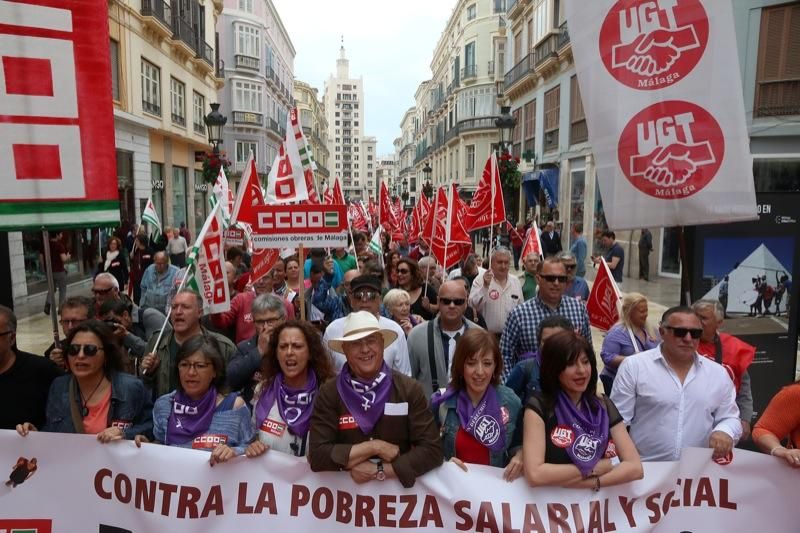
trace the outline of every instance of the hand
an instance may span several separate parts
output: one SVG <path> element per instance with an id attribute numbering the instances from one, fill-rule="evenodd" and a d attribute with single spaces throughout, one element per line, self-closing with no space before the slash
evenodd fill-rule
<path id="1" fill-rule="evenodd" d="M 524 468 L 522 457 L 522 449 L 520 449 L 510 460 L 503 473 L 503 478 L 508 482 L 512 482 L 523 474 Z"/>
<path id="2" fill-rule="evenodd" d="M 369 461 L 365 461 L 354 466 L 350 471 L 351 478 L 358 484 L 362 484 L 375 479 L 377 472 L 377 465 Z"/>
<path id="3" fill-rule="evenodd" d="M 651 158 L 651 162 L 644 172 L 644 178 L 651 182 L 664 187 L 681 185 L 690 179 L 697 169 L 697 165 L 691 157 L 691 148 L 678 142 L 654 151 Z"/>
<path id="4" fill-rule="evenodd" d="M 431 310 L 431 306 L 429 298 L 425 296 L 423 296 L 421 300 L 422 306 L 425 309 L 429 311 Z"/>
<path id="5" fill-rule="evenodd" d="M 609 472 L 613 469 L 613 466 L 610 459 L 605 458 L 598 461 L 592 470 L 591 474 L 599 477 Z"/>
<path id="6" fill-rule="evenodd" d="M 750 422 L 743 420 L 741 420 L 743 434 L 742 432 L 742 436 L 739 441 L 743 441 L 749 439 L 751 435 L 751 426 Z"/>
<path id="7" fill-rule="evenodd" d="M 404 319 L 399 322 L 400 327 L 402 328 L 406 335 L 407 336 L 413 327 L 409 319 Z"/>
<path id="8" fill-rule="evenodd" d="M 465 472 L 468 472 L 468 469 L 465 463 L 461 460 L 456 457 L 450 457 L 452 458 L 448 461 L 456 465 Z"/>
<path id="9" fill-rule="evenodd" d="M 19 435 L 24 437 L 28 435 L 30 431 L 31 432 L 38 431 L 36 427 L 30 422 L 24 422 L 26 423 L 16 425 L 16 430 Z"/>
<path id="10" fill-rule="evenodd" d="M 138 434 L 134 437 L 134 441 L 135 443 L 137 448 L 141 448 L 142 443 L 148 443 L 150 442 L 148 438 L 144 435 L 140 434 Z"/>
<path id="11" fill-rule="evenodd" d="M 721 431 L 712 431 L 709 442 L 709 447 L 713 449 L 712 459 L 717 459 L 725 457 L 733 448 L 733 439 L 727 434 Z"/>
<path id="12" fill-rule="evenodd" d="M 390 463 L 394 461 L 399 454 L 399 448 L 397 445 L 378 439 L 373 441 L 373 447 L 375 455 L 379 456 L 383 462 Z"/>
<path id="13" fill-rule="evenodd" d="M 269 450 L 269 446 L 259 440 L 256 440 L 246 447 L 245 456 L 249 458 L 255 458 L 261 456 Z"/>
<path id="14" fill-rule="evenodd" d="M 484 287 L 488 288 L 493 278 L 493 273 L 489 270 L 488 270 L 484 273 L 483 280 Z"/>
<path id="15" fill-rule="evenodd" d="M 156 369 L 157 369 L 160 363 L 160 359 L 158 357 L 155 353 L 151 352 L 146 355 L 142 360 L 140 367 L 143 372 L 150 374 Z"/>
<path id="16" fill-rule="evenodd" d="M 63 349 L 56 347 L 50 352 L 49 357 L 53 362 L 63 370 L 67 369 L 66 368 Z"/>
<path id="17" fill-rule="evenodd" d="M 117 427 L 111 427 L 105 429 L 97 434 L 97 440 L 102 443 L 110 443 L 108 442 L 123 440 L 124 438 L 124 432 L 121 428 Z"/>
<path id="18" fill-rule="evenodd" d="M 789 449 L 782 446 L 776 448 L 772 453 L 774 456 L 784 460 L 787 464 L 793 468 L 800 468 L 800 449 Z"/>
<path id="19" fill-rule="evenodd" d="M 211 453 L 210 462 L 211 467 L 218 463 L 223 463 L 236 456 L 234 451 L 226 445 L 222 444 L 214 448 Z"/>
<path id="20" fill-rule="evenodd" d="M 122 324 L 116 323 L 114 326 L 113 335 L 119 340 L 124 340 L 128 333 L 127 329 L 122 325 Z"/>
<path id="21" fill-rule="evenodd" d="M 271 332 L 270 330 L 264 330 L 258 335 L 257 345 L 259 353 L 262 357 L 266 354 L 269 343 Z"/>

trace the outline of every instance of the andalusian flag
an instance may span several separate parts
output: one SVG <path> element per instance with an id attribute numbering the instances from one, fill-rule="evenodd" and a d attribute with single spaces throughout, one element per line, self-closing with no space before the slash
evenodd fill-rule
<path id="1" fill-rule="evenodd" d="M 142 220 L 153 226 L 151 233 L 155 238 L 161 234 L 162 230 L 160 220 L 153 204 L 152 199 L 148 199 L 147 203 L 144 210 L 142 214 Z"/>
<path id="2" fill-rule="evenodd" d="M 224 224 L 221 211 L 221 202 L 217 202 L 205 222 L 189 255 L 187 262 L 187 276 L 186 285 L 202 297 L 204 314 L 224 312 L 230 310 L 230 293 L 227 280 L 223 247 L 223 236 Z"/>
<path id="3" fill-rule="evenodd" d="M 372 239 L 369 244 L 369 248 L 379 257 L 382 257 L 383 252 L 382 247 L 381 236 L 382 228 L 379 224 L 376 230 L 373 235 Z"/>

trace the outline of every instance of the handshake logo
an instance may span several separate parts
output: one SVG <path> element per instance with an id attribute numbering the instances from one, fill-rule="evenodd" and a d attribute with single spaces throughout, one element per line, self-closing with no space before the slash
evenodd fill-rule
<path id="1" fill-rule="evenodd" d="M 678 101 L 669 101 L 648 107 L 636 115 L 625 128 L 620 139 L 618 152 L 620 165 L 628 180 L 641 191 L 658 198 L 682 198 L 693 195 L 707 185 L 717 173 L 724 157 L 724 138 L 718 123 L 706 110 L 694 104 Z"/>
<path id="2" fill-rule="evenodd" d="M 668 86 L 686 76 L 698 63 L 705 49 L 708 38 L 708 20 L 704 9 L 698 0 L 640 0 L 631 2 L 617 2 L 608 14 L 601 29 L 600 44 L 604 62 L 609 71 L 618 81 L 636 89 L 651 90 Z"/>

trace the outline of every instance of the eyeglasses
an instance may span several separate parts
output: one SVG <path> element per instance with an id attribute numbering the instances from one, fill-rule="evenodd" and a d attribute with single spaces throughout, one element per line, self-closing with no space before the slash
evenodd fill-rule
<path id="1" fill-rule="evenodd" d="M 8 335 L 14 332 L 13 330 L 10 330 L 2 333 L 0 333 L 0 337 L 3 337 Z"/>
<path id="2" fill-rule="evenodd" d="M 410 271 L 409 269 L 397 269 L 397 273 L 407 274 L 411 272 Z"/>
<path id="3" fill-rule="evenodd" d="M 90 344 L 70 344 L 67 348 L 67 354 L 70 356 L 78 356 L 82 350 L 84 355 L 88 357 L 92 357 L 96 355 L 99 351 L 103 351 L 103 348 L 96 345 Z"/>
<path id="4" fill-rule="evenodd" d="M 684 338 L 687 334 L 690 334 L 692 339 L 699 339 L 704 331 L 699 328 L 688 328 L 667 326 L 663 326 L 664 328 L 671 331 L 674 336 L 678 338 Z"/>
<path id="5" fill-rule="evenodd" d="M 452 304 L 456 306 L 463 306 L 466 301 L 466 299 L 460 298 L 453 299 L 441 297 L 440 296 L 439 300 L 444 306 L 448 306 Z"/>
<path id="6" fill-rule="evenodd" d="M 104 289 L 100 289 L 92 288 L 91 291 L 94 294 L 108 294 L 115 287 L 111 287 Z"/>
<path id="7" fill-rule="evenodd" d="M 177 366 L 179 371 L 188 372 L 190 369 L 196 372 L 202 371 L 212 366 L 211 363 L 205 362 L 197 362 L 181 361 Z"/>
<path id="8" fill-rule="evenodd" d="M 541 275 L 542 279 L 550 283 L 558 282 L 564 284 L 568 281 L 568 276 L 564 275 Z"/>
<path id="9" fill-rule="evenodd" d="M 268 318 L 270 319 L 258 320 L 254 320 L 255 325 L 260 327 L 265 325 L 269 325 L 271 326 L 276 324 L 282 321 L 284 319 L 278 318 Z"/>
<path id="10" fill-rule="evenodd" d="M 564 265 L 567 270 L 571 270 L 576 268 L 577 265 L 575 264 L 566 264 Z"/>
<path id="11" fill-rule="evenodd" d="M 379 293 L 372 291 L 359 291 L 353 293 L 353 297 L 357 300 L 366 301 L 372 301 L 379 297 Z"/>

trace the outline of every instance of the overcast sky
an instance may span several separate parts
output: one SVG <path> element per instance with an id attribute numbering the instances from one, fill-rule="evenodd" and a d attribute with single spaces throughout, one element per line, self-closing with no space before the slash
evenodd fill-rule
<path id="1" fill-rule="evenodd" d="M 272 0 L 296 50 L 294 69 L 295 78 L 318 88 L 321 99 L 325 81 L 335 72 L 342 34 L 350 68 L 350 76 L 354 78 L 363 77 L 366 103 L 364 136 L 377 136 L 379 156 L 394 152 L 393 140 L 400 135 L 399 124 L 405 111 L 414 104 L 414 94 L 420 82 L 430 78 L 430 64 L 435 47 L 456 3 L 456 0 L 407 0 L 390 2 L 382 0 Z"/>

